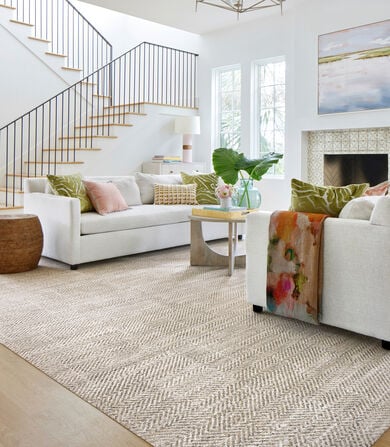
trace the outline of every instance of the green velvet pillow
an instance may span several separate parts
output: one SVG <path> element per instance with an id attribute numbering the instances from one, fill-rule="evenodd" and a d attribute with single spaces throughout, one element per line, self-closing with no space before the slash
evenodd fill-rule
<path id="1" fill-rule="evenodd" d="M 91 211 L 95 210 L 94 209 L 87 194 L 82 178 L 81 174 L 75 174 L 71 175 L 65 175 L 61 176 L 53 175 L 47 175 L 47 178 L 52 189 L 55 195 L 77 198 L 80 200 L 80 205 L 81 213 Z"/>
<path id="2" fill-rule="evenodd" d="M 353 184 L 341 187 L 329 186 L 317 186 L 295 179 L 291 179 L 291 210 L 296 211 L 327 214 L 336 218 L 344 206 L 352 199 L 362 196 L 365 191 L 369 186 L 369 183 L 359 184 Z"/>
<path id="3" fill-rule="evenodd" d="M 205 174 L 196 174 L 192 175 L 182 172 L 181 173 L 183 184 L 197 184 L 196 193 L 196 199 L 199 204 L 218 204 L 219 202 L 215 194 L 215 189 L 217 186 L 218 181 L 218 177 L 215 173 Z"/>

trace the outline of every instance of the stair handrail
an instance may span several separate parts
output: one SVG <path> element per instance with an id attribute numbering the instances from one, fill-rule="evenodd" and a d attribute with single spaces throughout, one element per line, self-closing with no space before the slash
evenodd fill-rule
<path id="1" fill-rule="evenodd" d="M 48 42 L 50 47 L 50 53 L 67 57 L 65 68 L 81 71 L 83 76 L 87 75 L 112 60 L 112 45 L 69 0 L 3 0 L 4 6 L 10 6 L 16 9 L 16 21 L 34 25 L 34 38 Z M 75 37 L 78 41 L 75 45 Z M 34 18 L 35 24 L 31 23 Z"/>
<path id="2" fill-rule="evenodd" d="M 198 54 L 148 42 L 142 42 L 106 64 L 9 123 L 0 128 L 0 145 L 5 138 L 5 190 L 12 189 L 11 203 L 15 204 L 15 188 L 23 189 L 23 164 L 27 163 L 27 176 L 42 176 L 48 173 L 56 173 L 57 163 L 68 162 L 76 162 L 76 154 L 79 147 L 93 148 L 93 139 L 97 137 L 112 138 L 110 128 L 115 125 L 126 125 L 126 115 L 131 114 L 141 114 L 145 104 L 149 103 L 186 108 L 197 108 L 197 62 Z M 43 153 L 45 149 L 48 153 L 48 162 L 44 161 Z M 12 188 L 8 187 L 8 176 L 12 176 Z M 16 182 L 15 177 L 20 170 L 20 181 Z M 44 163 L 53 164 L 44 170 Z M 85 134 L 80 132 L 85 128 Z M 54 145 L 50 142 L 54 139 Z"/>

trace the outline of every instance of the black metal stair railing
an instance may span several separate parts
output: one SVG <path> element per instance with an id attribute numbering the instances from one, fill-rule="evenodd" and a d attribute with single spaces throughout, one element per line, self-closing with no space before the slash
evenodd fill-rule
<path id="1" fill-rule="evenodd" d="M 77 154 L 80 149 L 94 149 L 95 138 L 115 138 L 111 129 L 116 126 L 129 126 L 127 118 L 133 114 L 142 114 L 145 103 L 187 108 L 197 108 L 197 54 L 146 42 L 145 41 L 27 113 L 0 129 L 0 186 L 5 194 L 5 207 L 15 206 L 17 192 L 23 190 L 23 178 L 56 174 L 59 165 L 79 162 Z"/>
<path id="2" fill-rule="evenodd" d="M 50 53 L 64 56 L 64 63 L 66 68 L 80 70 L 83 76 L 93 72 L 107 63 L 112 59 L 112 46 L 86 18 L 67 0 L 0 0 L 3 5 L 15 8 L 16 21 L 34 25 L 32 38 L 48 42 Z"/>

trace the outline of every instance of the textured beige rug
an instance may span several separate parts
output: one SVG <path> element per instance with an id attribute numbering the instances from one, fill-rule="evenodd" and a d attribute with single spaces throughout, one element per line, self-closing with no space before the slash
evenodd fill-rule
<path id="1" fill-rule="evenodd" d="M 245 271 L 239 268 L 229 279 L 225 268 L 189 267 L 189 252 L 187 247 L 91 264 L 74 271 L 45 260 L 36 271 L 11 275 L 0 275 L 0 341 L 68 388 L 156 446 L 218 446 L 251 447 L 316 446 L 359 447 L 370 446 L 390 425 L 390 353 L 383 350 L 377 340 L 325 326 L 320 327 L 265 314 L 254 314 L 245 297 Z"/>

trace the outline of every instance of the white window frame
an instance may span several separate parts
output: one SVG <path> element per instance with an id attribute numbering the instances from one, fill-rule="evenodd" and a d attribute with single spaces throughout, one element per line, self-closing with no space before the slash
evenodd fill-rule
<path id="1" fill-rule="evenodd" d="M 284 87 L 285 91 L 284 122 L 284 139 L 283 150 L 278 150 L 276 151 L 285 154 L 286 123 L 286 60 L 285 56 L 278 56 L 276 57 L 266 58 L 258 60 L 252 62 L 251 73 L 252 86 L 251 91 L 252 91 L 251 98 L 251 130 L 252 128 L 251 137 L 251 158 L 259 158 L 264 154 L 258 146 L 259 140 L 259 134 L 261 130 L 260 115 L 260 102 L 259 73 L 260 67 L 269 64 L 284 62 L 285 66 L 285 78 Z M 269 178 L 284 178 L 285 174 L 285 161 L 283 156 L 282 162 L 284 170 L 282 174 L 274 174 L 274 167 L 272 167 L 265 176 Z M 274 110 L 277 108 L 274 103 Z"/>
<path id="2" fill-rule="evenodd" d="M 240 70 L 241 80 L 242 82 L 242 73 L 241 64 L 234 64 L 232 65 L 217 67 L 212 70 L 212 143 L 213 149 L 220 147 L 220 138 L 221 130 L 220 125 L 221 103 L 220 76 L 221 73 L 236 70 Z M 240 120 L 242 117 L 242 84 L 240 87 Z M 241 133 L 240 135 L 240 141 L 241 139 Z M 238 147 L 237 150 L 241 150 Z"/>

